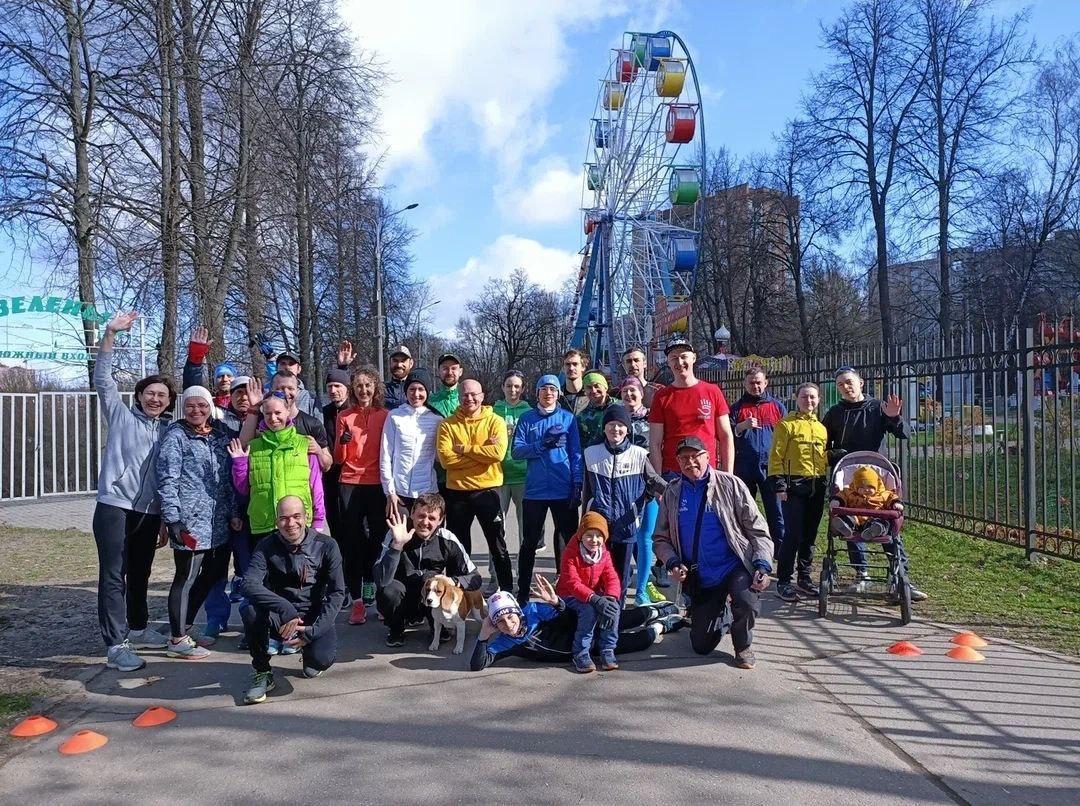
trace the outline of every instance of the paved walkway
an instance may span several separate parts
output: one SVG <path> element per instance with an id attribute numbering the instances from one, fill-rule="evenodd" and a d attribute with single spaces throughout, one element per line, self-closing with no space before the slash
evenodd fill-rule
<path id="1" fill-rule="evenodd" d="M 81 677 L 81 692 L 51 709 L 62 726 L 56 734 L 32 741 L 0 770 L 5 802 L 95 803 L 136 797 L 144 803 L 191 802 L 510 802 L 699 802 L 1076 804 L 1080 796 L 1080 666 L 1062 657 L 1008 644 L 992 642 L 982 664 L 964 664 L 945 657 L 951 630 L 919 622 L 901 628 L 893 612 L 837 603 L 828 619 L 817 619 L 808 604 L 789 605 L 767 595 L 755 642 L 759 667 L 750 672 L 734 669 L 728 640 L 708 659 L 694 656 L 684 633 L 671 635 L 650 652 L 624 656 L 621 671 L 584 677 L 565 669 L 511 660 L 481 673 L 468 672 L 464 657 L 426 651 L 427 634 L 411 633 L 405 650 L 387 651 L 380 622 L 341 627 L 340 661 L 323 679 L 304 680 L 296 658 L 277 658 L 278 689 L 263 706 L 243 707 L 238 700 L 250 670 L 233 637 L 223 638 L 210 660 L 186 663 L 148 652 L 148 667 L 134 676 L 92 667 Z M 86 756 L 64 757 L 55 751 L 61 739 L 84 727 L 107 734 L 108 745 Z M 138 730 L 129 721 L 150 704 L 163 704 L 180 712 L 173 724 Z M 898 639 L 914 640 L 926 653 L 917 659 L 892 656 L 884 648 Z M 53 525 L 59 518 L 37 504 L 24 507 L 33 525 Z M 80 518 L 85 529 L 91 509 L 64 502 L 64 518 Z M 20 519 L 8 507 L 0 520 Z"/>

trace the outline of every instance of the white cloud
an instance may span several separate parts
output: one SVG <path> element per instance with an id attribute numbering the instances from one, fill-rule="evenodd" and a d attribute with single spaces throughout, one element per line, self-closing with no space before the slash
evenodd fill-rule
<path id="1" fill-rule="evenodd" d="M 531 181 L 525 188 L 496 193 L 504 214 L 511 219 L 528 224 L 562 224 L 572 222 L 580 217 L 582 190 L 582 170 L 571 170 L 564 159 L 546 161 L 533 173 Z"/>
<path id="2" fill-rule="evenodd" d="M 449 140 L 476 147 L 494 156 L 503 175 L 514 175 L 526 157 L 541 150 L 552 130 L 547 118 L 551 93 L 566 76 L 573 59 L 567 43 L 568 32 L 626 11 L 619 4 L 597 0 L 548 0 L 544 3 L 514 3 L 477 0 L 458 2 L 403 0 L 387 3 L 343 3 L 342 15 L 352 27 L 361 46 L 377 54 L 390 80 L 382 87 L 378 120 L 385 152 L 384 171 L 400 170 L 406 175 L 403 184 L 422 185 L 436 181 L 436 169 L 427 143 L 434 127 Z"/>
<path id="3" fill-rule="evenodd" d="M 487 246 L 477 255 L 469 258 L 464 265 L 453 271 L 428 277 L 432 284 L 439 289 L 440 303 L 433 311 L 434 328 L 445 333 L 452 332 L 465 309 L 465 303 L 478 294 L 489 279 L 510 277 L 518 268 L 524 269 L 530 280 L 549 290 L 559 290 L 568 277 L 576 275 L 581 259 L 576 253 L 545 246 L 538 241 L 511 234 L 504 234 Z"/>

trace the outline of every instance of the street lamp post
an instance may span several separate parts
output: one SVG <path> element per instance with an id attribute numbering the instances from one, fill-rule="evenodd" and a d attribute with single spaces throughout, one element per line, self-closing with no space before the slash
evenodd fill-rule
<path id="1" fill-rule="evenodd" d="M 377 362 L 380 379 L 385 379 L 385 319 L 383 309 L 382 287 L 383 283 L 382 248 L 382 233 L 385 222 L 406 211 L 414 209 L 420 205 L 413 203 L 405 207 L 381 217 L 377 220 L 375 244 L 375 265 L 376 337 Z"/>

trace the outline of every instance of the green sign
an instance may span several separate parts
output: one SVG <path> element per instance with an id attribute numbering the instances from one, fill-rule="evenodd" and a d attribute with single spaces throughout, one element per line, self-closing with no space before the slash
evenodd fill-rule
<path id="1" fill-rule="evenodd" d="M 99 312 L 93 304 L 52 296 L 48 297 L 36 296 L 14 296 L 12 297 L 0 297 L 0 317 L 28 313 L 48 313 L 78 317 L 84 320 L 96 322 L 103 326 L 115 316 L 112 312 Z"/>

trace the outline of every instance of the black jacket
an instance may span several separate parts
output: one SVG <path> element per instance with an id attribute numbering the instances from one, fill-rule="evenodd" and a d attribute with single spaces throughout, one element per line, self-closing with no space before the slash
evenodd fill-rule
<path id="1" fill-rule="evenodd" d="M 392 378 L 385 383 L 385 408 L 390 411 L 407 402 L 405 385 L 406 377 L 398 381 Z"/>
<path id="2" fill-rule="evenodd" d="M 328 403 L 322 407 L 322 418 L 329 449 L 333 452 L 336 447 L 336 418 L 339 413 L 349 408 L 347 400 L 344 405 L 340 406 L 333 403 Z"/>
<path id="3" fill-rule="evenodd" d="M 880 451 L 886 434 L 892 433 L 898 439 L 909 439 L 909 428 L 902 416 L 889 417 L 884 414 L 882 401 L 875 398 L 867 398 L 855 404 L 841 400 L 829 409 L 822 420 L 827 432 L 826 449 L 830 463 L 834 463 L 846 453 L 856 451 Z"/>
<path id="4" fill-rule="evenodd" d="M 244 580 L 244 595 L 254 607 L 267 611 L 271 625 L 276 628 L 299 616 L 303 618 L 307 638 L 313 640 L 333 628 L 334 621 L 344 602 L 346 594 L 340 552 L 334 540 L 308 527 L 303 541 L 294 548 L 277 531 L 260 540 L 253 553 Z"/>
<path id="5" fill-rule="evenodd" d="M 375 584 L 381 588 L 395 579 L 405 583 L 410 577 L 425 578 L 440 574 L 453 577 L 464 590 L 479 590 L 482 578 L 462 545 L 454 535 L 445 528 L 440 527 L 426 540 L 415 535 L 401 550 L 393 548 L 391 535 L 387 534 L 381 553 L 374 570 Z"/>

